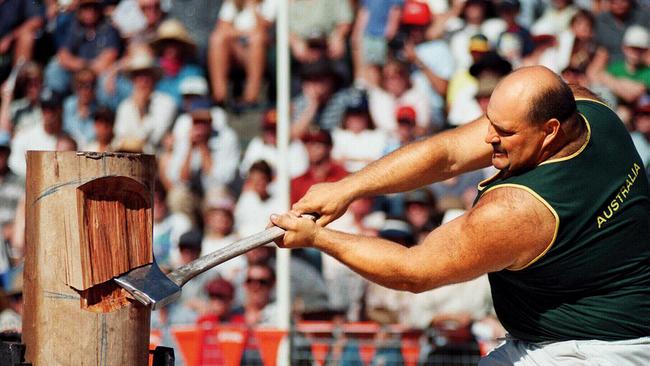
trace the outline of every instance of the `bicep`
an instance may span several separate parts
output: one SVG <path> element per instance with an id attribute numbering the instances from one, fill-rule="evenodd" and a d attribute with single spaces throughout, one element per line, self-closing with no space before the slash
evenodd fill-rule
<path id="1" fill-rule="evenodd" d="M 429 234 L 422 244 L 412 248 L 413 252 L 410 256 L 422 264 L 414 266 L 425 269 L 424 288 L 431 288 L 469 280 L 486 273 L 499 271 L 505 269 L 521 269 L 537 259 L 548 249 L 554 238 L 557 220 L 555 216 L 546 205 L 524 189 L 504 187 L 485 194 L 479 204 L 462 216 L 440 227 Z"/>
<path id="2" fill-rule="evenodd" d="M 457 128 L 434 136 L 434 138 L 439 137 L 445 144 L 450 164 L 451 171 L 455 175 L 478 169 L 484 168 L 491 165 L 491 158 L 493 150 L 490 144 L 484 142 L 488 127 L 488 120 L 483 115 L 479 119 Z"/>

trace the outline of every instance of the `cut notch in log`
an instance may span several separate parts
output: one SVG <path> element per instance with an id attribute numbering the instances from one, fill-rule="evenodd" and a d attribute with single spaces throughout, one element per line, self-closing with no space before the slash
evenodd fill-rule
<path id="1" fill-rule="evenodd" d="M 97 311 L 111 310 L 126 304 L 126 293 L 106 283 L 115 277 L 132 269 L 152 262 L 152 232 L 141 229 L 145 227 L 152 228 L 152 201 L 148 190 L 140 183 L 130 178 L 119 176 L 112 176 L 95 179 L 82 185 L 77 188 L 77 206 L 79 215 L 80 245 L 79 256 L 83 288 L 77 289 L 82 297 L 82 307 Z M 103 306 L 97 302 L 107 302 Z"/>

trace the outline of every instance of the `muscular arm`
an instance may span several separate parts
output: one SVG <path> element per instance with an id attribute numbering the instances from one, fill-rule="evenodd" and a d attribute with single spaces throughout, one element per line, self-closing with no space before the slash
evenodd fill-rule
<path id="1" fill-rule="evenodd" d="M 304 197 L 294 205 L 293 210 L 299 213 L 318 212 L 322 217 L 317 221 L 321 225 L 325 225 L 341 215 L 349 203 L 357 198 L 411 190 L 433 182 L 441 181 L 465 172 L 489 166 L 492 150 L 491 146 L 483 141 L 488 128 L 488 121 L 482 118 L 464 126 L 438 134 L 426 139 L 405 146 L 379 160 L 372 163 L 362 170 L 336 183 L 314 185 Z"/>
<path id="2" fill-rule="evenodd" d="M 312 246 L 329 254 L 369 280 L 390 288 L 419 292 L 446 285 L 470 280 L 483 274 L 508 268 L 513 269 L 524 267 L 547 249 L 555 233 L 556 219 L 549 209 L 525 190 L 512 187 L 503 187 L 487 193 L 473 209 L 464 215 L 438 228 L 429 234 L 422 244 L 408 248 L 380 238 L 346 234 L 319 227 L 307 219 L 298 218 L 292 214 L 272 218 L 275 224 L 288 229 L 283 244 L 288 247 Z"/>

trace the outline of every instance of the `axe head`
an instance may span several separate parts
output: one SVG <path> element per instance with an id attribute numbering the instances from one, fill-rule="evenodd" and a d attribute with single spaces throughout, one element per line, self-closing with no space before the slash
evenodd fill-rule
<path id="1" fill-rule="evenodd" d="M 181 287 L 166 276 L 160 269 L 155 262 L 136 268 L 114 279 L 116 283 L 127 291 L 137 300 L 146 306 L 151 306 L 153 310 L 157 310 L 174 301 L 181 295 Z"/>

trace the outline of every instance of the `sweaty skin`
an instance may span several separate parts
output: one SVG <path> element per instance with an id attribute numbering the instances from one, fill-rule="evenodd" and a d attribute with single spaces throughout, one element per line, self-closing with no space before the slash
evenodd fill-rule
<path id="1" fill-rule="evenodd" d="M 554 73 L 543 67 L 536 66 L 518 69 L 499 83 L 490 100 L 487 115 L 463 127 L 442 133 L 402 148 L 339 182 L 314 185 L 289 213 L 271 216 L 272 223 L 287 230 L 278 246 L 290 248 L 314 247 L 336 258 L 366 278 L 387 287 L 417 292 L 472 279 L 488 272 L 524 267 L 547 249 L 555 233 L 556 219 L 549 209 L 528 191 L 514 187 L 503 187 L 487 192 L 476 206 L 458 218 L 432 231 L 420 245 L 407 248 L 380 238 L 346 234 L 323 227 L 343 214 L 350 202 L 359 197 L 406 191 L 493 164 L 505 175 L 532 168 L 544 161 L 569 155 L 577 150 L 586 139 L 586 128 L 577 118 L 561 123 L 556 119 L 534 124 L 527 121 L 527 106 L 535 95 L 560 81 Z M 298 216 L 310 212 L 318 212 L 322 215 L 316 223 Z"/>

